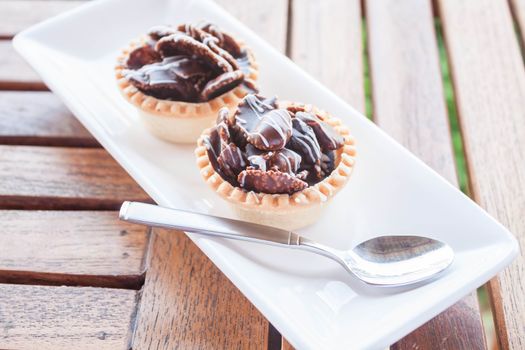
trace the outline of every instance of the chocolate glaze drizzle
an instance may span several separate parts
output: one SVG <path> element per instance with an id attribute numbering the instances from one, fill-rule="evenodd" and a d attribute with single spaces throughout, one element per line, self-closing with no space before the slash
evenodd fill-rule
<path id="1" fill-rule="evenodd" d="M 273 194 L 282 193 L 292 194 L 315 184 L 329 175 L 335 168 L 335 151 L 343 146 L 344 140 L 330 125 L 324 122 L 321 117 L 301 106 L 295 106 L 287 108 L 278 108 L 275 98 L 265 98 L 257 95 L 249 94 L 242 100 L 234 114 L 229 114 L 228 109 L 224 108 L 220 110 L 216 126 L 203 139 L 210 162 L 217 173 L 225 180 L 234 186 L 257 192 Z"/>
<path id="2" fill-rule="evenodd" d="M 167 26 L 159 26 L 151 28 L 148 34 L 148 40 L 141 46 L 130 52 L 125 63 L 126 67 L 124 75 L 131 83 L 145 94 L 162 99 L 177 101 L 196 102 L 203 102 L 208 101 L 232 89 L 241 84 L 249 91 L 253 92 L 257 91 L 253 82 L 248 78 L 250 65 L 250 60 L 247 51 L 239 45 L 235 39 L 220 30 L 217 26 L 210 24 L 205 24 L 197 26 L 186 24 L 175 28 Z"/>

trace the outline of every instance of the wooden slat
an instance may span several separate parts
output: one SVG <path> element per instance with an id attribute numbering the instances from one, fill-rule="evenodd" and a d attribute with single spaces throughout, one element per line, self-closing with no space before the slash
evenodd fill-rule
<path id="1" fill-rule="evenodd" d="M 362 34 L 361 4 L 360 0 L 329 0 L 325 1 L 307 0 L 292 0 L 291 29 L 289 47 L 289 55 L 293 61 L 315 77 L 359 111 L 363 113 L 365 112 Z M 281 350 L 293 350 L 292 345 L 283 337 Z"/>
<path id="2" fill-rule="evenodd" d="M 118 212 L 62 211 L 18 211 L 2 210 L 0 214 L 2 225 L 0 232 L 0 283 L 71 285 L 101 286 L 139 289 L 144 279 L 144 270 L 143 261 L 149 236 L 147 228 L 118 221 Z"/>
<path id="3" fill-rule="evenodd" d="M 47 90 L 47 88 L 35 72 L 15 51 L 10 41 L 6 40 L 0 40 L 0 90 Z"/>
<path id="4" fill-rule="evenodd" d="M 273 349 L 277 338 L 267 321 L 209 261 L 186 237 L 172 238 L 166 237 L 170 244 L 189 248 L 181 248 L 178 255 L 166 256 L 167 252 L 158 259 L 172 259 L 178 263 L 165 271 L 150 266 L 145 286 L 144 300 L 141 304 L 141 312 L 136 334 L 134 348 L 171 349 L 173 344 L 180 344 L 179 348 L 269 348 Z M 286 48 L 286 32 L 288 16 L 288 0 L 255 1 L 233 0 L 217 0 L 217 2 L 277 49 L 284 53 Z M 183 287 L 177 281 L 190 278 L 189 284 Z M 181 332 L 173 332 L 172 322 L 182 328 Z M 186 301 L 172 298 L 176 294 L 185 296 Z M 260 67 L 262 73 L 272 67 Z M 155 287 L 151 287 L 152 282 L 165 288 Z M 154 304 L 145 300 L 156 300 Z M 175 278 L 175 283 L 168 281 Z M 179 305 L 172 301 L 179 300 Z M 178 314 L 176 310 L 184 310 Z M 154 321 L 158 314 L 159 319 Z"/>
<path id="5" fill-rule="evenodd" d="M 254 307 L 201 252 L 183 233 L 164 230 L 154 230 L 149 255 L 151 257 L 137 317 L 137 323 L 132 345 L 134 349 L 250 349 L 267 349 L 268 322 Z"/>
<path id="6" fill-rule="evenodd" d="M 71 113 L 60 101 L 56 96 L 49 92 L 5 92 L 0 92 L 0 144 L 38 145 L 57 146 L 76 146 L 99 147 L 99 145 L 91 135 L 76 119 Z"/>
<path id="7" fill-rule="evenodd" d="M 16 0 L 4 0 L 0 2 L 0 12 L 2 15 L 2 20 L 0 23 L 0 39 L 7 39 L 12 37 L 20 31 L 36 23 L 49 18 L 67 10 L 74 8 L 85 2 L 83 1 L 38 1 Z"/>
<path id="8" fill-rule="evenodd" d="M 418 0 L 366 0 L 366 9 L 375 122 L 454 185 L 458 185 L 454 162 L 454 158 L 442 83 L 431 2 Z M 475 292 L 392 346 L 393 349 L 424 349 L 437 347 L 448 349 L 481 349 L 486 348 L 484 333 L 477 297 Z"/>
<path id="9" fill-rule="evenodd" d="M 130 331 L 132 324 L 136 301 L 136 291 L 126 290 L 95 288 L 6 285 L 0 285 L 0 349 L 51 349 L 55 350 L 66 349 L 120 349 L 125 350 L 129 348 Z"/>
<path id="10" fill-rule="evenodd" d="M 150 201 L 149 197 L 119 165 L 103 149 L 47 147 L 15 146 L 0 146 L 0 207 L 12 209 L 22 208 L 27 209 L 43 208 L 48 209 L 118 209 L 124 200 Z"/>
<path id="11" fill-rule="evenodd" d="M 436 38 L 430 0 L 368 0 L 366 3 L 368 36 L 374 112 L 374 121 L 398 141 L 435 169 L 450 182 L 457 186 L 457 179 L 454 163 L 454 158 L 441 76 Z"/>
<path id="12" fill-rule="evenodd" d="M 511 8 L 514 14 L 514 17 L 516 21 L 521 34 L 522 45 L 525 47 L 525 0 L 510 0 Z"/>
<path id="13" fill-rule="evenodd" d="M 293 0 L 291 44 L 290 56 L 296 63 L 361 112 L 365 112 L 362 52 L 361 13 L 360 0 L 330 0 L 326 1 L 308 0 Z"/>
<path id="14" fill-rule="evenodd" d="M 282 339 L 281 350 L 292 350 L 294 349 L 292 345 L 283 337 Z"/>
<path id="15" fill-rule="evenodd" d="M 243 0 L 217 0 L 215 1 L 249 27 L 260 36 L 281 52 L 285 52 L 286 44 L 287 12 L 288 0 L 249 1 Z"/>
<path id="16" fill-rule="evenodd" d="M 477 202 L 506 226 L 515 234 L 523 249 L 525 245 L 525 152 L 525 72 L 507 1 L 477 0 L 441 0 L 438 2 L 451 64 L 454 85 L 470 177 L 472 195 Z M 500 344 L 502 349 L 525 349 L 525 260 L 522 254 L 514 263 L 489 284 Z"/>
<path id="17" fill-rule="evenodd" d="M 480 349 L 487 349 L 479 307 L 477 300 L 476 293 L 474 292 L 445 311 L 396 343 L 391 346 L 392 350 L 434 349 L 432 348 L 461 350 Z"/>

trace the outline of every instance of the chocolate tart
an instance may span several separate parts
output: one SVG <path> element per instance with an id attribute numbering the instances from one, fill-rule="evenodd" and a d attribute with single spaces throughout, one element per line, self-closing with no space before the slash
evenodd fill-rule
<path id="1" fill-rule="evenodd" d="M 152 27 L 147 35 L 131 43 L 118 58 L 115 70 L 119 88 L 124 97 L 137 108 L 146 126 L 154 135 L 169 142 L 182 143 L 193 143 L 205 128 L 212 126 L 220 108 L 227 107 L 233 111 L 241 99 L 247 94 L 258 91 L 255 84 L 258 74 L 258 66 L 250 49 L 243 43 L 211 24 L 195 25 L 181 25 L 177 28 L 165 26 Z"/>
<path id="2" fill-rule="evenodd" d="M 293 230 L 314 223 L 330 200 L 349 180 L 355 161 L 354 141 L 348 130 L 339 120 L 311 105 L 278 101 L 250 94 L 243 99 L 234 112 L 227 109 L 220 110 L 217 125 L 204 131 L 198 141 L 196 150 L 197 164 L 203 178 L 212 189 L 231 204 L 238 217 L 243 220 Z"/>

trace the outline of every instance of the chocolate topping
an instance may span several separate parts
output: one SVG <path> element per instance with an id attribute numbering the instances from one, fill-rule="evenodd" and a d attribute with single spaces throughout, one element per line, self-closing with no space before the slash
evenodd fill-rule
<path id="1" fill-rule="evenodd" d="M 288 145 L 287 146 L 291 149 L 303 155 L 303 162 L 310 164 L 316 164 L 319 162 L 321 155 L 321 149 L 315 134 L 311 127 L 310 127 L 304 122 L 296 117 L 293 120 L 293 131 L 292 136 Z"/>
<path id="2" fill-rule="evenodd" d="M 283 193 L 291 194 L 304 189 L 320 181 L 329 175 L 335 167 L 335 149 L 341 148 L 345 139 L 313 112 L 306 112 L 304 107 L 277 108 L 276 99 L 268 99 L 254 95 L 247 95 L 239 105 L 235 113 L 231 116 L 226 108 L 220 110 L 216 127 L 212 128 L 210 134 L 204 137 L 203 142 L 207 149 L 208 156 L 213 167 L 220 176 L 234 186 L 253 191 L 274 194 Z"/>
<path id="3" fill-rule="evenodd" d="M 226 33 L 220 31 L 220 29 L 216 25 L 208 24 L 203 25 L 201 29 L 219 39 L 219 46 L 223 47 L 227 51 L 233 55 L 234 57 L 238 57 L 242 56 L 241 48 L 237 42 L 231 36 Z"/>
<path id="4" fill-rule="evenodd" d="M 262 101 L 253 95 L 248 95 L 239 105 L 238 109 L 235 115 L 236 124 L 240 132 L 245 135 L 247 141 L 260 150 L 278 150 L 284 147 L 290 138 L 292 133 L 292 120 L 290 115 L 286 109 L 275 109 L 275 100 Z"/>
<path id="5" fill-rule="evenodd" d="M 233 70 L 232 66 L 222 57 L 214 53 L 209 46 L 204 44 L 193 38 L 183 33 L 176 33 L 162 38 L 156 43 L 155 50 L 163 57 L 167 57 L 179 55 L 185 55 L 190 58 L 196 57 L 207 64 L 211 69 L 218 73 L 229 72 Z"/>
<path id="6" fill-rule="evenodd" d="M 226 176 L 234 180 L 240 172 L 246 167 L 246 161 L 245 156 L 235 144 L 231 143 L 223 148 L 218 159 L 218 163 L 221 168 Z"/>
<path id="7" fill-rule="evenodd" d="M 173 28 L 169 26 L 162 25 L 158 26 L 151 27 L 148 33 L 149 36 L 152 40 L 157 41 L 166 36 L 168 36 L 177 32 L 174 28 Z"/>
<path id="8" fill-rule="evenodd" d="M 174 56 L 163 59 L 161 62 L 145 65 L 137 70 L 130 71 L 127 76 L 131 83 L 146 94 L 162 99 L 186 100 L 184 99 L 195 100 L 200 98 L 201 92 L 210 76 L 210 71 L 204 63 L 197 60 L 193 60 L 185 56 Z"/>
<path id="9" fill-rule="evenodd" d="M 146 65 L 154 63 L 161 61 L 161 57 L 158 52 L 156 52 L 150 45 L 146 45 L 137 48 L 130 52 L 126 64 L 129 68 L 134 69 L 138 69 Z"/>
<path id="10" fill-rule="evenodd" d="M 247 51 L 241 48 L 237 42 L 230 36 L 220 31 L 218 27 L 210 24 L 205 24 L 201 26 L 182 25 L 177 28 L 166 26 L 157 26 L 150 29 L 148 42 L 130 52 L 126 62 L 126 69 L 124 75 L 131 83 L 145 94 L 162 99 L 191 102 L 203 102 L 208 101 L 242 84 L 250 91 L 256 91 L 252 81 L 245 79 L 245 75 L 249 74 L 250 62 Z"/>
<path id="11" fill-rule="evenodd" d="M 244 74 L 239 70 L 235 70 L 237 71 L 227 72 L 220 75 L 206 84 L 201 93 L 201 98 L 204 100 L 209 100 L 222 94 L 230 90 L 241 83 L 244 78 Z"/>
<path id="12" fill-rule="evenodd" d="M 268 167 L 271 169 L 277 170 L 284 173 L 295 174 L 297 173 L 302 159 L 300 155 L 289 149 L 284 148 L 273 153 L 268 161 Z"/>
<path id="13" fill-rule="evenodd" d="M 243 188 L 254 191 L 272 194 L 287 193 L 293 193 L 304 189 L 308 187 L 308 184 L 294 176 L 289 174 L 274 170 L 264 171 L 256 169 L 248 169 L 241 172 L 238 177 L 238 181 Z"/>
<path id="14" fill-rule="evenodd" d="M 277 150 L 282 149 L 290 138 L 292 131 L 292 122 L 289 113 L 283 109 L 274 109 L 276 110 L 271 110 L 262 115 L 252 130 L 247 131 L 247 141 L 259 149 L 264 150 Z"/>
<path id="15" fill-rule="evenodd" d="M 337 149 L 343 145 L 344 141 L 343 137 L 336 132 L 331 126 L 327 124 L 322 122 L 317 116 L 311 113 L 303 112 L 297 112 L 295 115 L 297 119 L 303 120 L 306 124 L 312 128 L 319 143 L 323 149 L 328 149 L 333 150 Z"/>

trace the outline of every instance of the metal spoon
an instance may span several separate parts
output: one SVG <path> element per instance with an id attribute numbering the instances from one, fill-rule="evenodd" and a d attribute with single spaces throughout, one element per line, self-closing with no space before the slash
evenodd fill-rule
<path id="1" fill-rule="evenodd" d="M 150 204 L 134 202 L 123 202 L 119 216 L 121 220 L 152 226 L 170 228 L 207 235 L 247 241 L 303 250 L 322 255 L 334 260 L 359 279 L 369 284 L 379 286 L 402 286 L 426 280 L 447 268 L 453 262 L 454 252 L 447 244 L 433 239 L 415 236 L 383 236 L 374 238 L 364 242 L 349 250 L 338 250 L 318 243 L 287 230 L 180 210 L 166 208 Z"/>

